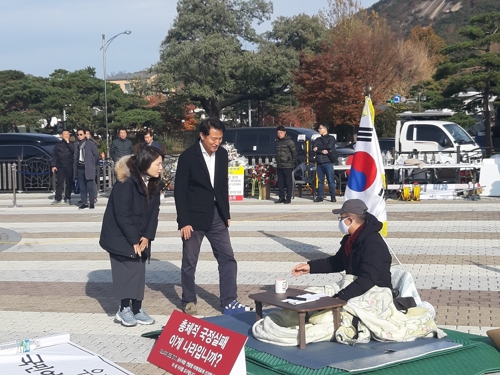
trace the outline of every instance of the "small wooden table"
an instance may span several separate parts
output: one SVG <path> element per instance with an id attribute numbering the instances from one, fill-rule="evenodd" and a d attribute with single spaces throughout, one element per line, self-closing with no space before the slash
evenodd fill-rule
<path id="1" fill-rule="evenodd" d="M 305 320 L 307 312 L 316 311 L 327 309 L 333 309 L 334 325 L 334 333 L 340 325 L 340 308 L 346 304 L 346 302 L 338 298 L 326 297 L 321 298 L 317 301 L 293 305 L 286 302 L 280 302 L 288 296 L 296 296 L 307 293 L 304 290 L 289 288 L 286 293 L 278 294 L 271 290 L 264 292 L 252 294 L 248 296 L 254 300 L 255 300 L 256 308 L 256 321 L 262 319 L 262 309 L 263 303 L 265 304 L 279 307 L 297 312 L 299 316 L 299 349 L 306 349 L 305 330 Z"/>

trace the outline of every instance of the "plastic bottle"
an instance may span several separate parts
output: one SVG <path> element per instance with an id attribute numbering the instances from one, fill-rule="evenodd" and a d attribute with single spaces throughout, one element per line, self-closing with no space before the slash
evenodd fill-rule
<path id="1" fill-rule="evenodd" d="M 70 335 L 67 333 L 62 333 L 44 337 L 38 337 L 35 339 L 31 339 L 20 340 L 4 343 L 0 343 L 0 356 L 7 355 L 12 355 L 29 352 L 39 348 L 43 348 L 56 345 L 63 344 L 70 342 Z"/>
<path id="2" fill-rule="evenodd" d="M 39 347 L 40 343 L 36 340 L 24 339 L 26 340 L 21 340 L 0 344 L 0 355 L 12 355 L 29 352 Z"/>

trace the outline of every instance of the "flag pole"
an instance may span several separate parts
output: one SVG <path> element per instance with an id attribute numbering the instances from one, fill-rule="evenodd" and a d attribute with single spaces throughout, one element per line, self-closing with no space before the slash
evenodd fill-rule
<path id="1" fill-rule="evenodd" d="M 399 259 L 396 254 L 387 242 L 384 236 L 381 236 L 384 241 L 386 244 L 390 252 L 394 257 L 403 270 L 404 271 L 406 271 L 405 267 L 403 265 Z"/>

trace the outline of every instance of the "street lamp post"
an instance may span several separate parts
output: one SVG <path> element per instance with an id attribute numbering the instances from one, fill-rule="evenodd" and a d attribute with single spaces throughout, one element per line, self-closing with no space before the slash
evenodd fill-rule
<path id="1" fill-rule="evenodd" d="M 104 86 L 104 106 L 105 118 L 106 140 L 106 154 L 109 159 L 109 138 L 108 121 L 107 98 L 107 88 L 106 65 L 106 51 L 110 43 L 117 37 L 123 34 L 128 35 L 132 34 L 130 30 L 125 31 L 120 33 L 114 36 L 106 41 L 105 34 L 102 34 L 102 45 L 101 49 L 103 52 L 103 64 Z"/>
<path id="2" fill-rule="evenodd" d="M 63 130 L 67 130 L 67 118 L 66 107 L 71 107 L 71 104 L 66 104 L 63 109 Z"/>

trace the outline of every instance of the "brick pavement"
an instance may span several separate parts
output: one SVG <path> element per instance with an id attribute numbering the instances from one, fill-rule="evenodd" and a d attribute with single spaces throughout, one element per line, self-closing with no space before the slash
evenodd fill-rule
<path id="1" fill-rule="evenodd" d="M 19 194 L 18 199 L 19 208 L 7 208 L 13 203 L 9 195 L 0 195 L 0 318 L 9 323 L 0 326 L 1 341 L 39 336 L 66 331 L 70 333 L 72 341 L 106 357 L 136 374 L 165 374 L 162 370 L 145 362 L 154 340 L 141 338 L 139 333 L 161 328 L 173 310 L 180 307 L 180 272 L 181 246 L 175 222 L 175 210 L 172 198 L 163 200 L 158 236 L 153 246 L 153 258 L 147 272 L 147 283 L 144 308 L 158 320 L 154 326 L 126 328 L 112 322 L 118 304 L 113 298 L 108 256 L 98 245 L 98 236 L 106 199 L 101 196 L 95 210 L 78 211 L 76 206 L 50 206 L 51 196 L 42 194 Z M 463 201 L 417 202 L 388 202 L 389 230 L 388 242 L 408 270 L 412 272 L 422 297 L 436 307 L 438 326 L 484 335 L 489 328 L 500 326 L 500 230 L 500 199 L 486 198 L 477 202 Z M 295 263 L 331 255 L 337 250 L 340 238 L 331 209 L 340 205 L 327 202 L 313 204 L 309 197 L 295 199 L 291 205 L 275 205 L 270 201 L 247 200 L 232 205 L 231 239 L 239 265 L 239 293 L 241 302 L 250 303 L 247 294 L 268 288 L 276 277 L 287 277 L 294 286 L 321 285 L 336 279 L 333 275 L 310 275 L 297 279 L 289 278 L 289 270 Z M 200 315 L 219 315 L 217 266 L 207 244 L 203 244 L 197 276 Z"/>

